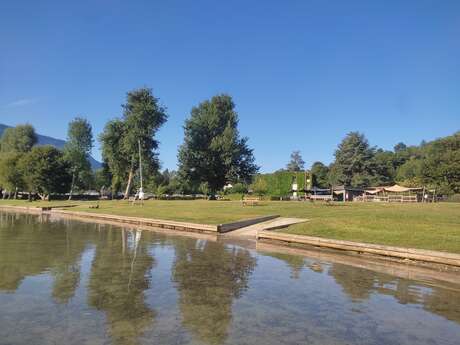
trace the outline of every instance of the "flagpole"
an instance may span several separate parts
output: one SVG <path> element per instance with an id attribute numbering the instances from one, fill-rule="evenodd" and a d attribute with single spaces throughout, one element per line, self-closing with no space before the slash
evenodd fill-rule
<path id="1" fill-rule="evenodd" d="M 143 184 L 142 167 L 141 150 L 141 148 L 140 139 L 138 140 L 139 152 L 139 160 L 140 178 L 140 192 L 143 192 Z"/>

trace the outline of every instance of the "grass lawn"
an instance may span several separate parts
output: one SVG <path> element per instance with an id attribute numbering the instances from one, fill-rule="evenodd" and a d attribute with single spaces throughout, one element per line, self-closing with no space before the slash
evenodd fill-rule
<path id="1" fill-rule="evenodd" d="M 339 203 L 332 204 L 297 202 L 265 202 L 259 206 L 242 207 L 239 201 L 146 201 L 144 206 L 137 205 L 133 206 L 126 201 L 102 201 L 99 209 L 89 209 L 88 205 L 93 205 L 97 202 L 34 202 L 1 200 L 0 204 L 30 206 L 68 204 L 79 204 L 71 210 L 131 216 L 145 217 L 210 224 L 218 224 L 265 215 L 276 214 L 288 217 L 309 218 L 309 222 L 292 226 L 281 231 L 289 233 L 380 244 L 445 251 L 460 253 L 460 203 L 414 204 Z"/>

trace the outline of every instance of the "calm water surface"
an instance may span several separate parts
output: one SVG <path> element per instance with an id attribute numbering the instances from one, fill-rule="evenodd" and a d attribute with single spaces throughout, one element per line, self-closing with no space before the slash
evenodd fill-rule
<path id="1" fill-rule="evenodd" d="M 460 283 L 438 284 L 408 280 L 351 266 L 301 256 L 260 252 L 236 245 L 191 237 L 174 236 L 113 226 L 50 218 L 43 216 L 0 213 L 0 345 L 47 344 L 280 344 L 460 344 Z"/>

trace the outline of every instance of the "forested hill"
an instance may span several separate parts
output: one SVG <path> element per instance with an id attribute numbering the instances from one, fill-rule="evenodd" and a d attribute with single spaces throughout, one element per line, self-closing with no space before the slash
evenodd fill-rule
<path id="1" fill-rule="evenodd" d="M 60 139 L 58 139 L 51 137 L 38 134 L 37 135 L 38 141 L 38 145 L 51 145 L 57 148 L 61 149 L 65 146 L 65 141 Z M 92 157 L 90 157 L 90 162 L 93 169 L 97 169 L 101 167 L 102 166 L 100 162 L 96 160 Z M 3 125 L 5 124 L 0 124 L 0 138 L 2 135 L 4 130 L 11 126 Z"/>

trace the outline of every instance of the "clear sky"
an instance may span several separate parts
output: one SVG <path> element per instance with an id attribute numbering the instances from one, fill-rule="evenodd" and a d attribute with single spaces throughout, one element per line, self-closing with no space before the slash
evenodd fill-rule
<path id="1" fill-rule="evenodd" d="M 337 145 L 348 131 L 363 131 L 371 143 L 390 150 L 399 140 L 411 145 L 460 131 L 460 0 L 336 1 L 214 1 L 117 1 L 109 0 L 51 1 L 0 0 L 0 123 L 11 125 L 28 122 L 34 125 L 39 133 L 65 139 L 68 122 L 77 115 L 88 117 L 97 135 L 107 120 L 120 115 L 126 91 L 147 85 L 168 109 L 169 121 L 159 132 L 161 160 L 164 168 L 176 168 L 176 151 L 183 138 L 182 124 L 193 106 L 215 94 L 225 92 L 233 96 L 240 118 L 240 132 L 247 137 L 262 171 L 271 171 L 285 166 L 292 150 L 299 149 L 308 165 L 317 160 L 330 163 Z M 101 158 L 97 146 L 93 156 Z"/>

